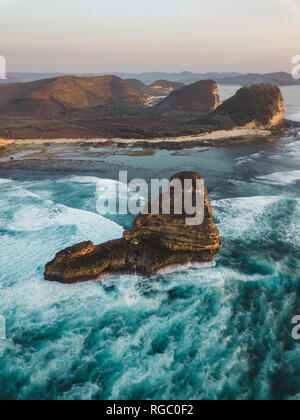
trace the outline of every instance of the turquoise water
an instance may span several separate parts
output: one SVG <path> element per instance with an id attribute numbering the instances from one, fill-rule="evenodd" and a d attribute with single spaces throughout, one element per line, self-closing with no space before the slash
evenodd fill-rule
<path id="1" fill-rule="evenodd" d="M 300 399 L 300 343 L 292 339 L 292 318 L 300 312 L 300 139 L 286 137 L 275 143 L 210 149 L 197 148 L 179 151 L 157 151 L 154 156 L 130 157 L 127 152 L 108 149 L 73 150 L 52 148 L 66 164 L 66 173 L 18 171 L 0 172 L 0 315 L 6 319 L 7 341 L 0 340 L 0 399 Z M 215 219 L 222 235 L 222 250 L 211 267 L 179 269 L 146 279 L 135 276 L 121 276 L 108 279 L 101 283 L 91 282 L 69 286 L 43 281 L 44 266 L 59 250 L 83 240 L 90 240 L 99 243 L 122 236 L 123 230 L 131 227 L 134 219 L 130 216 L 101 216 L 95 211 L 102 184 L 110 186 L 118 180 L 118 170 L 128 170 L 129 178 L 165 178 L 183 170 L 198 171 L 203 175 L 213 207 Z M 288 117 L 300 120 L 300 96 L 297 88 L 283 88 Z M 220 87 L 222 99 L 232 95 L 237 87 Z"/>
<path id="2" fill-rule="evenodd" d="M 287 137 L 277 143 L 203 150 L 198 148 L 177 153 L 160 151 L 153 157 L 121 157 L 120 169 L 129 167 L 133 173 L 148 178 L 166 176 L 185 169 L 198 170 L 204 177 L 213 205 L 215 218 L 222 235 L 222 250 L 212 267 L 194 267 L 163 273 L 148 279 L 132 276 L 113 277 L 101 283 L 93 282 L 70 286 L 44 282 L 43 277 L 44 265 L 61 249 L 82 240 L 92 240 L 96 243 L 119 237 L 134 220 L 130 217 L 113 216 L 109 219 L 96 213 L 96 202 L 99 195 L 99 184 L 112 183 L 113 173 L 100 177 L 94 174 L 62 174 L 13 172 L 0 175 L 0 314 L 6 318 L 8 340 L 0 342 L 0 399 L 300 399 L 300 343 L 292 339 L 292 318 L 300 313 L 300 141 Z M 111 156 L 111 163 L 117 163 L 117 156 Z"/>

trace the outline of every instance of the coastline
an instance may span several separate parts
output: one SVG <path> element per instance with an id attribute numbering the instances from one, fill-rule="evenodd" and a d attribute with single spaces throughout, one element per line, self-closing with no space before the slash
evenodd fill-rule
<path id="1" fill-rule="evenodd" d="M 160 143 L 187 143 L 197 141 L 211 141 L 242 137 L 254 136 L 265 137 L 271 136 L 272 134 L 271 130 L 253 129 L 235 129 L 231 130 L 220 130 L 212 132 L 202 133 L 204 134 L 174 137 L 147 139 L 142 139 L 134 138 L 130 139 L 116 138 L 97 138 L 75 139 L 71 138 L 35 139 L 6 139 L 0 138 L 0 147 L 4 147 L 16 145 L 23 146 L 33 145 L 62 144 L 71 144 L 94 143 L 106 145 L 107 144 L 122 144 L 126 146 L 135 145 L 142 143 L 152 145 L 156 145 Z"/>
<path id="2" fill-rule="evenodd" d="M 120 164 L 107 161 L 107 157 L 113 155 L 136 158 L 147 157 L 154 157 L 158 151 L 163 150 L 175 153 L 190 149 L 199 148 L 204 151 L 213 148 L 226 148 L 224 147 L 272 143 L 281 138 L 284 134 L 291 135 L 287 129 L 267 130 L 247 128 L 226 131 L 222 130 L 198 135 L 183 136 L 171 138 L 156 138 L 152 140 L 138 139 L 107 138 L 79 139 L 58 138 L 48 139 L 0 139 L 0 172 L 15 170 L 41 172 L 75 172 L 79 170 L 84 173 L 96 171 L 100 172 L 114 168 L 118 173 Z"/>

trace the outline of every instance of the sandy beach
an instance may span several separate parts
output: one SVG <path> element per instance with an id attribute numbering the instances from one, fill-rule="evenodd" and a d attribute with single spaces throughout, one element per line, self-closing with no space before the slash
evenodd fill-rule
<path id="1" fill-rule="evenodd" d="M 266 137 L 271 135 L 271 131 L 267 130 L 253 129 L 236 129 L 228 131 L 222 130 L 198 135 L 169 138 L 141 139 L 104 138 L 78 139 L 67 139 L 69 138 L 51 139 L 0 139 L 0 147 L 3 147 L 13 145 L 32 145 L 55 144 L 74 144 L 86 142 L 93 143 L 109 143 L 113 142 L 119 144 L 129 145 L 137 143 L 144 143 L 155 144 L 163 142 L 172 143 L 177 143 L 207 140 L 208 141 L 241 137 L 253 136 Z"/>

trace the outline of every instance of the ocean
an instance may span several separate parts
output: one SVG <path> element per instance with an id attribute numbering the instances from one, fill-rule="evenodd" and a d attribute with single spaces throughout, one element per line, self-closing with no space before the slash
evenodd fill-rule
<path id="1" fill-rule="evenodd" d="M 0 172 L 0 314 L 6 321 L 6 340 L 0 340 L 0 399 L 48 399 L 52 400 L 81 399 L 222 399 L 227 400 L 300 399 L 300 377 L 299 342 L 292 338 L 292 318 L 300 313 L 300 140 L 287 136 L 273 143 L 262 142 L 218 148 L 198 148 L 176 151 L 157 150 L 153 156 L 134 156 L 108 152 L 105 156 L 107 170 L 80 173 L 80 165 L 70 173 L 30 172 L 14 171 Z M 130 216 L 105 216 L 97 213 L 96 204 L 101 192 L 100 185 L 110 185 L 119 178 L 115 168 L 127 169 L 131 177 L 138 175 L 145 179 L 168 177 L 183 170 L 198 171 L 204 178 L 222 240 L 221 252 L 210 267 L 177 268 L 146 279 L 138 276 L 118 276 L 99 282 L 89 282 L 70 286 L 43 281 L 44 266 L 60 250 L 81 241 L 90 240 L 99 243 L 122 236 L 123 230 L 131 226 L 134 219 Z M 300 88 L 283 88 L 288 116 L 300 117 Z M 233 87 L 221 87 L 222 98 L 233 93 Z"/>

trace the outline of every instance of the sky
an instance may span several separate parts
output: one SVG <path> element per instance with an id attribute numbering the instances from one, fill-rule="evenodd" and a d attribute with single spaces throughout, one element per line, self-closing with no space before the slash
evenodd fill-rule
<path id="1" fill-rule="evenodd" d="M 214 71 L 265 72 L 291 71 L 291 60 L 293 56 L 300 55 L 300 0 L 108 0 L 0 0 L 0 52 L 7 60 L 8 71 L 35 72 L 99 73 L 164 71 L 168 72 L 189 71 L 199 72 Z"/>

